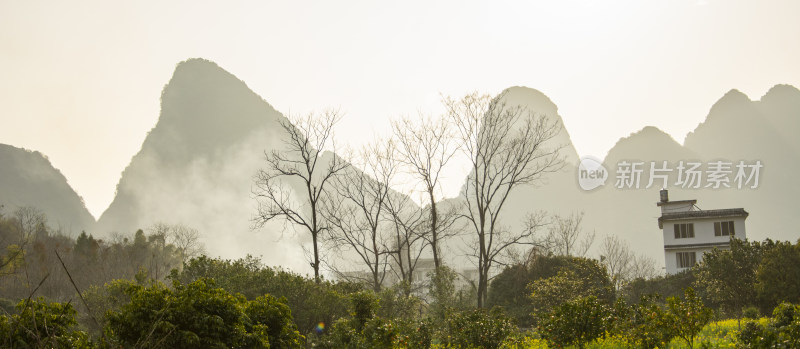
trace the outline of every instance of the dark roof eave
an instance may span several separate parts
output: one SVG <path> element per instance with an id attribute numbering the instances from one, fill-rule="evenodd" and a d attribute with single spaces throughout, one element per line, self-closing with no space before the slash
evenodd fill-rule
<path id="1" fill-rule="evenodd" d="M 730 240 L 725 242 L 700 243 L 693 244 L 677 245 L 665 245 L 664 248 L 665 250 L 686 249 L 692 249 L 712 247 L 726 247 L 730 246 Z"/>
<path id="2" fill-rule="evenodd" d="M 663 229 L 663 221 L 670 221 L 697 218 L 711 218 L 734 217 L 742 217 L 747 218 L 750 214 L 742 208 L 735 208 L 733 209 L 721 209 L 715 210 L 693 211 L 688 211 L 673 213 L 668 213 L 662 214 L 662 216 L 658 218 L 659 229 Z"/>
<path id="3" fill-rule="evenodd" d="M 693 205 L 697 203 L 697 200 L 695 199 L 691 199 L 693 200 L 686 200 L 670 201 L 662 202 L 660 201 L 656 203 L 658 207 L 666 204 L 677 204 L 690 203 Z"/>

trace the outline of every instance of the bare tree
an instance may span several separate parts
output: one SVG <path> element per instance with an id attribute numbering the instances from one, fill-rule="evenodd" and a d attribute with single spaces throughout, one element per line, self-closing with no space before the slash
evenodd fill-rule
<path id="1" fill-rule="evenodd" d="M 170 243 L 174 244 L 179 251 L 182 263 L 186 262 L 192 258 L 198 257 L 205 254 L 205 246 L 200 240 L 200 232 L 196 229 L 183 225 L 174 225 L 170 235 L 168 235 Z"/>
<path id="2" fill-rule="evenodd" d="M 634 280 L 639 278 L 644 279 L 649 279 L 657 276 L 658 274 L 656 267 L 656 264 L 654 259 L 644 254 L 638 254 L 633 257 L 630 267 L 630 280 Z"/>
<path id="3" fill-rule="evenodd" d="M 332 181 L 335 194 L 323 207 L 322 215 L 330 225 L 331 233 L 326 237 L 337 250 L 354 252 L 358 257 L 360 264 L 366 266 L 369 272 L 368 282 L 376 292 L 380 291 L 387 272 L 389 251 L 386 249 L 389 227 L 385 211 L 385 203 L 391 191 L 390 184 L 396 172 L 395 152 L 394 143 L 376 141 L 364 147 L 358 157 L 362 170 L 350 166 Z M 334 267 L 334 272 L 345 278 L 361 278 L 355 273 L 344 273 Z"/>
<path id="4" fill-rule="evenodd" d="M 200 240 L 200 234 L 198 230 L 182 224 L 170 224 L 159 222 L 149 228 L 150 235 L 160 235 L 165 237 L 165 242 L 175 246 L 183 264 L 190 259 L 201 255 L 205 253 L 205 247 Z"/>
<path id="5" fill-rule="evenodd" d="M 593 244 L 596 235 L 594 231 L 588 232 L 583 230 L 582 223 L 584 212 L 578 212 L 568 216 L 556 215 L 553 218 L 549 233 L 544 243 L 550 252 L 557 255 L 568 256 L 585 256 Z"/>
<path id="6" fill-rule="evenodd" d="M 532 237 L 532 233 L 513 234 L 501 226 L 500 217 L 509 194 L 518 186 L 536 182 L 546 173 L 556 171 L 561 168 L 563 161 L 558 155 L 559 147 L 546 148 L 544 143 L 556 136 L 561 127 L 559 123 L 549 121 L 545 116 L 537 116 L 521 107 L 508 107 L 503 100 L 503 95 L 493 98 L 472 93 L 459 100 L 446 99 L 444 102 L 451 120 L 456 126 L 461 149 L 470 161 L 471 171 L 462 193 L 465 199 L 464 217 L 468 220 L 477 241 L 478 293 L 478 306 L 483 307 L 487 295 L 489 271 L 502 250 Z"/>
<path id="7" fill-rule="evenodd" d="M 47 235 L 47 219 L 44 213 L 39 208 L 28 206 L 22 206 L 13 211 L 14 222 L 18 232 L 20 235 L 19 240 L 27 242 L 36 235 L 40 235 L 42 234 Z"/>
<path id="8" fill-rule="evenodd" d="M 631 273 L 631 269 L 634 255 L 630 250 L 626 242 L 613 235 L 605 237 L 600 248 L 600 257 L 601 261 L 606 267 L 617 290 L 630 279 Z"/>
<path id="9" fill-rule="evenodd" d="M 627 243 L 623 240 L 615 236 L 607 236 L 603 241 L 600 250 L 600 254 L 601 261 L 606 267 L 613 281 L 616 288 L 620 289 L 627 283 L 638 278 L 648 279 L 656 276 L 655 261 L 651 258 L 643 254 L 638 255 L 632 251 Z"/>
<path id="10" fill-rule="evenodd" d="M 414 283 L 414 271 L 421 256 L 428 244 L 426 230 L 430 227 L 428 211 L 419 207 L 411 200 L 410 196 L 395 192 L 390 192 L 385 201 L 387 218 L 392 226 L 393 238 L 387 249 L 392 261 L 392 272 L 407 286 L 404 290 L 407 296 L 411 294 Z"/>
<path id="11" fill-rule="evenodd" d="M 332 179 L 344 170 L 348 165 L 336 156 L 322 157 L 325 148 L 333 145 L 333 127 L 341 118 L 336 111 L 328 111 L 320 115 L 309 114 L 305 117 L 296 117 L 291 120 L 283 120 L 279 122 L 287 137 L 283 138 L 284 148 L 265 154 L 266 168 L 259 170 L 255 178 L 255 186 L 253 193 L 258 204 L 258 212 L 254 220 L 254 228 L 259 228 L 275 218 L 280 218 L 305 230 L 312 237 L 313 253 L 310 264 L 314 271 L 315 279 L 319 282 L 320 253 L 319 248 L 320 235 L 326 228 L 321 220 L 320 207 L 326 198 L 327 188 Z M 293 194 L 297 194 L 298 200 L 293 200 Z"/>
<path id="12" fill-rule="evenodd" d="M 0 276 L 15 274 L 21 266 L 27 275 L 28 271 L 28 263 L 25 263 L 27 245 L 33 242 L 38 236 L 47 235 L 47 219 L 44 213 L 40 209 L 29 206 L 23 206 L 16 209 L 12 212 L 11 221 L 13 225 L 13 229 L 8 236 L 4 235 L 0 236 L 0 247 L 1 251 L 5 251 L 6 255 L 0 255 Z"/>
<path id="13" fill-rule="evenodd" d="M 430 215 L 429 220 L 429 235 L 428 239 L 433 253 L 434 264 L 436 268 L 441 267 L 440 244 L 447 236 L 440 227 L 441 223 L 437 204 L 436 194 L 440 190 L 442 170 L 453 156 L 457 150 L 453 142 L 451 126 L 444 118 L 434 119 L 421 116 L 416 122 L 406 117 L 393 123 L 393 131 L 398 143 L 399 152 L 401 161 L 409 168 L 414 176 L 420 183 L 426 196 Z"/>

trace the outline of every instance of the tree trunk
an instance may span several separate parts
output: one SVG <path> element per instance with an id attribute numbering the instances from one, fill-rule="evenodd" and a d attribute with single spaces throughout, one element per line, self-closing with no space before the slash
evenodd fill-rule
<path id="1" fill-rule="evenodd" d="M 432 187 L 429 187 L 428 190 L 429 195 L 431 204 L 431 246 L 433 250 L 434 265 L 437 270 L 441 266 L 440 259 L 438 248 L 437 225 L 438 216 L 436 206 L 436 204 Z"/>
<path id="2" fill-rule="evenodd" d="M 313 242 L 314 256 L 314 261 L 312 264 L 314 271 L 315 282 L 320 284 L 319 271 L 319 267 L 318 244 L 318 236 L 317 232 L 313 232 L 312 235 Z"/>

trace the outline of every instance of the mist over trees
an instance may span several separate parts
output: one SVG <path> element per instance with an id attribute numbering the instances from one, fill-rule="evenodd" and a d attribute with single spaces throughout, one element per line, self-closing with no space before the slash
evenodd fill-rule
<path id="1" fill-rule="evenodd" d="M 354 152 L 332 153 L 334 128 L 341 115 L 335 111 L 285 119 L 239 81 L 206 60 L 183 62 L 162 95 L 162 117 L 123 176 L 114 202 L 94 230 L 70 231 L 43 208 L 9 205 L 0 210 L 0 346 L 133 347 L 229 346 L 250 347 L 384 348 L 588 346 L 615 347 L 718 346 L 797 347 L 800 312 L 798 304 L 800 243 L 785 241 L 733 241 L 730 249 L 715 249 L 693 268 L 677 275 L 661 275 L 639 239 L 653 239 L 645 234 L 625 235 L 624 230 L 655 231 L 647 210 L 654 199 L 645 191 L 613 192 L 607 189 L 576 195 L 570 160 L 577 157 L 552 103 L 541 93 L 516 87 L 494 97 L 472 94 L 459 99 L 444 98 L 445 113 L 434 117 L 399 118 L 389 136 Z M 796 88 L 778 87 L 761 101 L 751 101 L 740 93 L 729 93 L 713 107 L 708 119 L 682 146 L 662 132 L 649 128 L 621 141 L 608 155 L 608 161 L 647 154 L 646 149 L 668 150 L 663 155 L 706 157 L 705 146 L 720 152 L 726 147 L 709 141 L 731 127 L 723 114 L 757 129 L 752 139 L 786 136 L 783 118 L 796 114 L 782 103 L 796 97 Z M 459 156 L 472 165 L 458 198 L 443 198 L 442 173 Z M 214 257 L 221 247 L 202 243 L 241 239 L 246 230 L 248 244 L 267 241 L 264 256 Z M 307 246 L 311 276 L 269 265 Z M 741 194 L 759 208 L 776 206 L 756 194 L 792 193 L 793 187 L 776 179 L 760 191 Z M 724 328 L 730 336 L 705 344 L 708 333 Z M 782 205 L 758 217 L 779 217 L 792 207 Z M 730 192 L 715 192 L 709 205 L 732 199 Z M 530 99 L 547 105 L 545 109 L 517 101 Z M 795 140 L 778 140 L 792 154 Z M 470 269 L 458 269 L 471 263 L 477 269 L 474 281 Z M 736 144 L 743 154 L 760 154 Z M 631 219 L 619 225 L 619 211 Z M 763 115 L 769 127 L 753 122 Z M 252 156 L 253 149 L 263 150 L 263 157 Z M 791 227 L 791 214 L 781 223 Z M 770 152 L 767 160 L 781 160 Z"/>
<path id="2" fill-rule="evenodd" d="M 323 158 L 324 149 L 333 144 L 333 127 L 341 117 L 336 111 L 328 111 L 318 116 L 311 114 L 305 117 L 294 118 L 292 122 L 283 120 L 279 123 L 288 136 L 284 143 L 285 148 L 265 154 L 266 168 L 258 171 L 256 176 L 254 194 L 258 203 L 258 212 L 253 223 L 259 228 L 274 218 L 281 218 L 300 227 L 311 235 L 313 249 L 310 262 L 317 280 L 320 276 L 320 236 L 328 228 L 322 220 L 322 208 L 328 195 L 327 188 L 336 176 L 340 174 L 348 165 L 334 155 Z M 295 179 L 299 184 L 292 183 Z"/>

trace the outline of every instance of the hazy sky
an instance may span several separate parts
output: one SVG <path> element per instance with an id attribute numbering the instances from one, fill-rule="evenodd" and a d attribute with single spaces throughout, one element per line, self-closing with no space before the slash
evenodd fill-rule
<path id="1" fill-rule="evenodd" d="M 492 94 L 518 84 L 541 90 L 556 103 L 580 155 L 604 156 L 617 140 L 647 125 L 658 126 L 680 141 L 703 120 L 712 104 L 729 89 L 737 88 L 757 100 L 774 84 L 787 83 L 800 88 L 800 1 L 654 1 L 445 1 L 397 2 L 369 1 L 249 1 L 64 1 L 0 0 L 0 142 L 43 152 L 62 171 L 96 217 L 111 203 L 119 176 L 158 119 L 160 94 L 178 62 L 193 57 L 207 58 L 236 75 L 281 112 L 302 113 L 334 106 L 347 114 L 338 129 L 339 139 L 358 146 L 369 132 L 386 134 L 390 118 L 422 112 L 438 113 L 440 94 L 457 97 L 474 90 Z"/>

